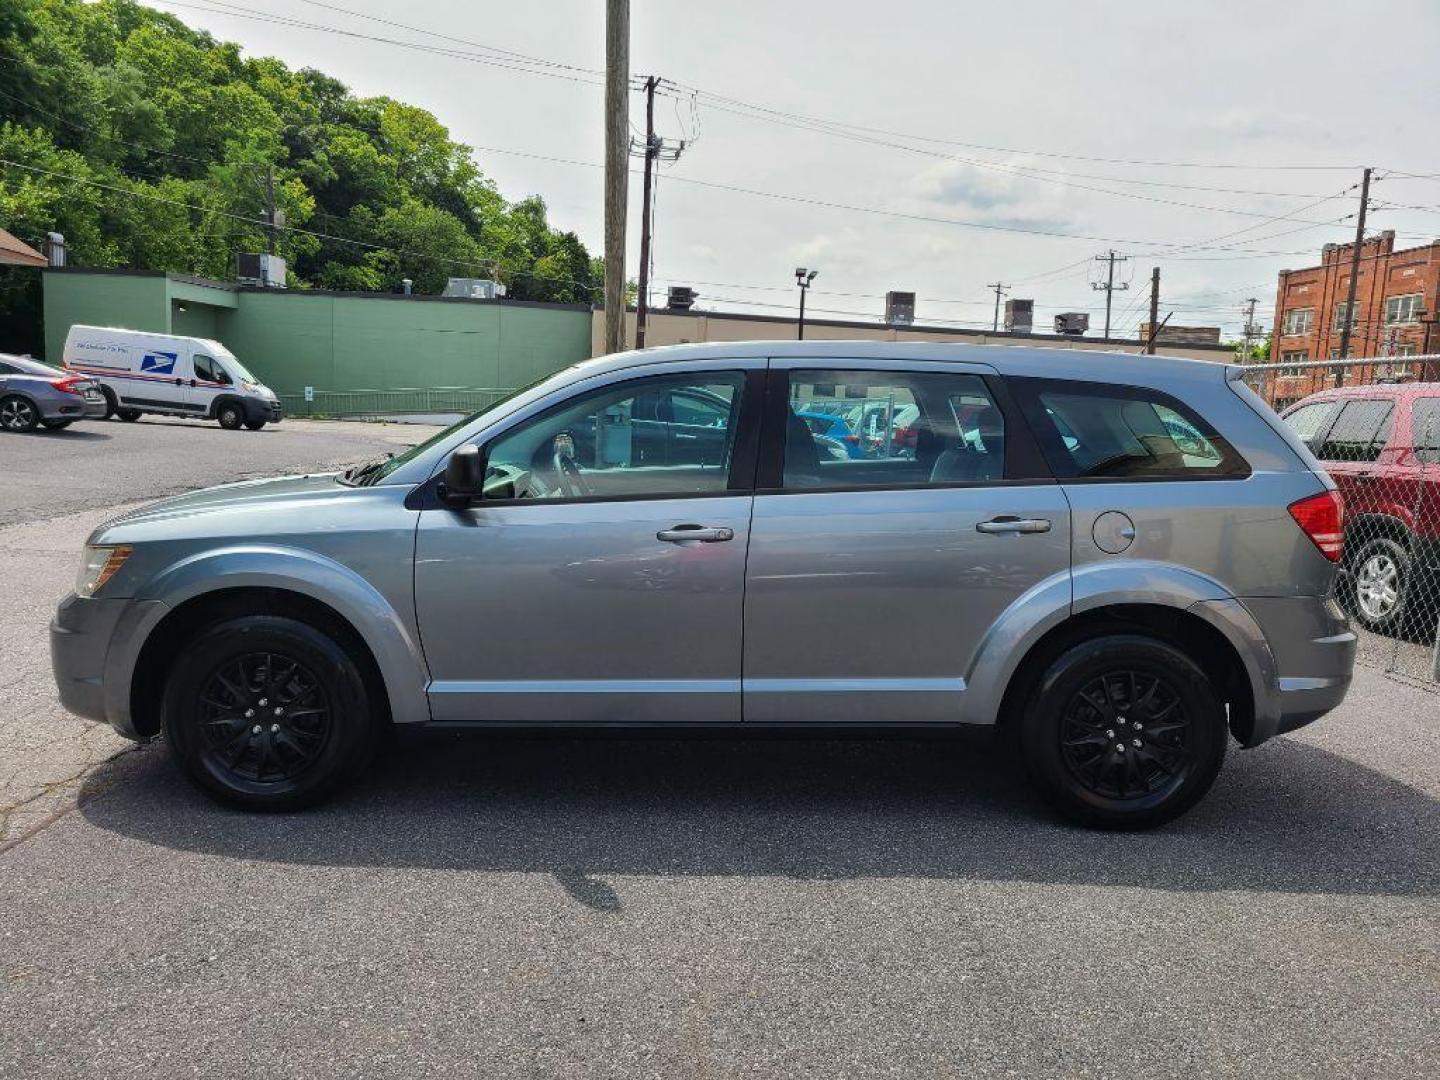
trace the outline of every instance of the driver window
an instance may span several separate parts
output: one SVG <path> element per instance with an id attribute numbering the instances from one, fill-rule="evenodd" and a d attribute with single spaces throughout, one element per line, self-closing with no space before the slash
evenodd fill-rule
<path id="1" fill-rule="evenodd" d="M 228 385 L 231 381 L 228 375 L 211 357 L 201 354 L 197 354 L 192 358 L 196 377 L 210 382 Z"/>
<path id="2" fill-rule="evenodd" d="M 487 498 L 660 497 L 726 491 L 744 373 L 706 373 L 699 375 L 667 376 L 633 380 L 581 395 L 523 423 L 498 438 L 488 448 Z"/>

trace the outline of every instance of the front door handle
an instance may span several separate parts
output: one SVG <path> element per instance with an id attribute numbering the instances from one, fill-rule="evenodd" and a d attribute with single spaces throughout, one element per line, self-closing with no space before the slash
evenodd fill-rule
<path id="1" fill-rule="evenodd" d="M 663 542 L 678 543 L 710 543 L 730 541 L 734 538 L 734 530 L 728 527 L 709 527 L 691 524 L 683 524 L 657 532 L 657 539 Z"/>
<path id="2" fill-rule="evenodd" d="M 978 532 L 990 534 L 1016 533 L 1021 534 L 1044 533 L 1050 531 L 1052 524 L 1049 519 L 1029 518 L 1021 518 L 1011 515 L 1002 515 L 993 519 L 977 523 L 975 527 Z"/>

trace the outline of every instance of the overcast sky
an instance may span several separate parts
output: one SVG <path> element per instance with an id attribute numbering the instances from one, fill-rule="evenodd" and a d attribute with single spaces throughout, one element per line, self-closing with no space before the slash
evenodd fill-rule
<path id="1" fill-rule="evenodd" d="M 632 0 L 632 74 L 657 74 L 707 94 L 662 99 L 656 115 L 660 134 L 692 142 L 659 181 L 654 262 L 657 285 L 695 284 L 706 308 L 791 312 L 796 265 L 818 268 L 811 308 L 878 318 L 887 288 L 916 291 L 918 318 L 989 325 L 995 280 L 1036 301 L 1038 330 L 1059 310 L 1090 311 L 1097 337 L 1104 305 L 1092 256 L 1115 247 L 1131 289 L 1114 294 L 1116 332 L 1134 334 L 1146 303 L 1150 267 L 1162 267 L 1162 310 L 1177 324 L 1220 324 L 1238 334 L 1244 297 L 1259 297 L 1259 322 L 1270 327 L 1276 271 L 1315 263 L 1321 244 L 1353 237 L 1356 191 L 1313 205 L 1358 183 L 1362 164 L 1381 169 L 1375 200 L 1420 208 L 1372 211 L 1373 229 L 1393 228 L 1407 247 L 1440 235 L 1440 179 L 1412 179 L 1386 173 L 1440 174 L 1440 4 L 1424 0 L 1148 4 L 926 0 L 700 4 Z M 361 95 L 388 95 L 432 110 L 510 198 L 541 194 L 556 226 L 575 230 L 597 254 L 603 247 L 600 170 L 520 154 L 595 163 L 602 159 L 602 91 L 587 72 L 604 67 L 604 0 L 559 0 L 507 5 L 443 0 L 253 0 L 221 10 L 207 0 L 155 5 L 248 50 L 333 74 Z M 363 14 L 559 64 L 551 76 L 242 16 L 245 11 L 475 54 L 475 47 L 376 22 Z M 844 137 L 786 117 L 762 118 L 752 107 L 866 128 Z M 631 178 L 629 275 L 638 265 L 640 182 Z M 834 204 L 829 206 L 723 190 L 691 180 Z M 1181 168 L 1133 162 L 1223 164 L 1241 168 Z M 634 94 L 631 121 L 643 131 L 643 97 Z"/>

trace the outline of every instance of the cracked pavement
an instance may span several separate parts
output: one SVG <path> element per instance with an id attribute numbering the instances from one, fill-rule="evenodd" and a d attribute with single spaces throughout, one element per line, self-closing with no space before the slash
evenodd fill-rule
<path id="1" fill-rule="evenodd" d="M 260 432 L 224 432 L 214 424 L 149 419 L 133 424 L 94 421 L 58 433 L 0 434 L 0 582 L 6 583 L 5 617 L 0 622 L 0 741 L 0 848 L 44 825 L 73 804 L 83 778 L 96 765 L 135 746 L 103 725 L 76 718 L 60 709 L 50 675 L 47 628 L 56 603 L 72 586 L 83 541 L 94 527 L 138 504 L 199 487 L 277 473 L 337 467 L 404 448 L 438 430 L 432 426 L 288 421 Z"/>

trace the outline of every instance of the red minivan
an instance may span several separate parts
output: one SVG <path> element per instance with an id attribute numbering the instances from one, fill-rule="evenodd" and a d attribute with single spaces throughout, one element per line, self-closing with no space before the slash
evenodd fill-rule
<path id="1" fill-rule="evenodd" d="M 1282 413 L 1327 469 L 1341 491 L 1345 501 L 1344 601 L 1360 623 L 1371 630 L 1389 633 L 1435 630 L 1440 579 L 1440 382 L 1347 386 L 1310 395 Z"/>

